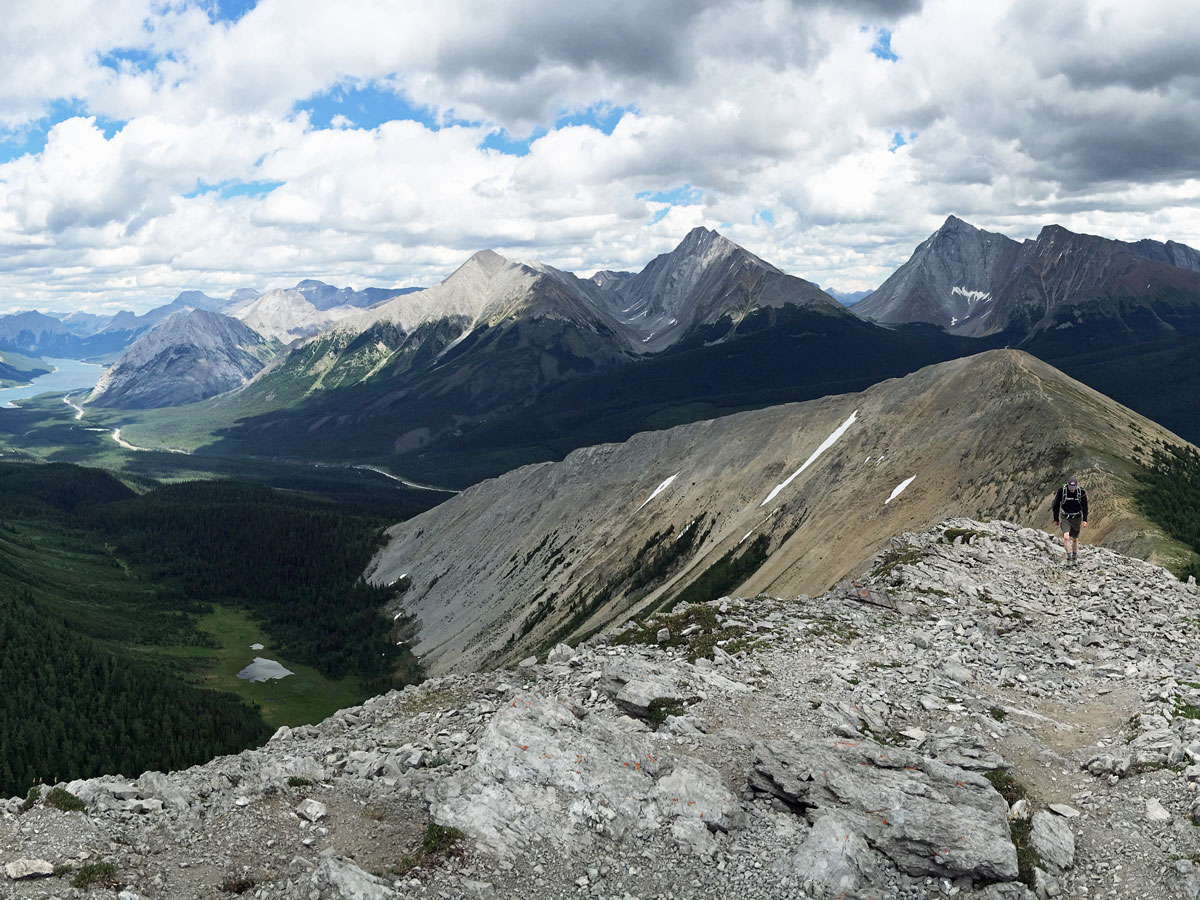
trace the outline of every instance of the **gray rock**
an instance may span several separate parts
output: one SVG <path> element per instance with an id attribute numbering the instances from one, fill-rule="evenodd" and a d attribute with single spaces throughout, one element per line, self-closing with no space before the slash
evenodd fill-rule
<path id="1" fill-rule="evenodd" d="M 1133 753 L 1123 748 L 1112 753 L 1097 754 L 1084 763 L 1082 767 L 1094 775 L 1114 775 L 1125 778 L 1133 764 Z"/>
<path id="2" fill-rule="evenodd" d="M 469 768 L 440 782 L 431 811 L 435 822 L 461 829 L 485 852 L 506 857 L 538 841 L 556 844 L 568 851 L 580 850 L 600 839 L 620 841 L 633 832 L 691 818 L 702 823 L 710 831 L 728 831 L 741 823 L 740 805 L 713 768 L 688 757 L 674 757 L 644 734 L 623 732 L 613 723 L 592 715 L 581 721 L 559 702 L 533 694 L 518 697 L 493 717 L 479 741 L 475 760 Z"/>
<path id="3" fill-rule="evenodd" d="M 658 630 L 656 634 L 656 639 L 657 643 L 665 643 L 671 640 L 671 634 L 669 629 L 664 627 Z"/>
<path id="4" fill-rule="evenodd" d="M 189 807 L 194 798 L 169 777 L 161 772 L 151 771 L 142 774 L 136 783 L 143 796 L 156 799 L 163 806 L 182 811 Z"/>
<path id="5" fill-rule="evenodd" d="M 296 807 L 295 812 L 300 818 L 312 823 L 318 822 L 327 816 L 327 809 L 325 804 L 310 798 L 305 798 Z"/>
<path id="6" fill-rule="evenodd" d="M 1168 868 L 1169 876 L 1175 892 L 1172 896 L 1178 897 L 1182 900 L 1200 900 L 1200 867 L 1190 860 L 1177 860 Z"/>
<path id="7" fill-rule="evenodd" d="M 1067 804 L 1055 803 L 1050 803 L 1047 808 L 1052 812 L 1067 819 L 1077 818 L 1080 814 L 1079 811 Z"/>
<path id="8" fill-rule="evenodd" d="M 1036 895 L 1020 882 L 1007 882 L 990 885 L 972 895 L 973 900 L 1036 900 Z"/>
<path id="9" fill-rule="evenodd" d="M 828 740 L 776 742 L 756 745 L 748 781 L 752 789 L 775 796 L 813 820 L 833 811 L 853 825 L 871 845 L 910 875 L 968 876 L 1000 881 L 1015 879 L 1017 872 L 1016 854 L 1009 835 L 1006 803 L 984 777 L 905 751 L 865 741 Z"/>
<path id="10" fill-rule="evenodd" d="M 832 812 L 818 819 L 790 861 L 791 868 L 809 894 L 823 898 L 859 896 L 861 891 L 879 881 L 881 872 L 878 857 L 850 822 L 840 817 L 837 812 Z"/>
<path id="11" fill-rule="evenodd" d="M 1044 862 L 1050 863 L 1060 871 L 1071 868 L 1074 862 L 1075 848 L 1074 836 L 1066 820 L 1045 811 L 1038 811 L 1033 815 L 1030 837 L 1030 844 Z"/>
<path id="12" fill-rule="evenodd" d="M 601 688 L 613 698 L 619 708 L 631 716 L 643 719 L 650 717 L 654 701 L 666 701 L 678 704 L 685 702 L 697 692 L 690 687 L 691 673 L 678 667 L 658 666 L 639 659 L 623 659 L 614 661 L 605 667 L 601 680 Z"/>
<path id="13" fill-rule="evenodd" d="M 1164 823 L 1171 821 L 1171 815 L 1157 798 L 1149 798 L 1145 804 L 1145 815 L 1148 821 L 1156 823 Z"/>
<path id="14" fill-rule="evenodd" d="M 1043 869 L 1034 867 L 1034 891 L 1039 900 L 1056 897 L 1062 893 L 1061 884 L 1057 878 Z"/>
<path id="15" fill-rule="evenodd" d="M 10 880 L 21 880 L 53 876 L 54 866 L 46 860 L 34 858 L 23 858 L 5 864 L 5 873 Z"/>
<path id="16" fill-rule="evenodd" d="M 546 660 L 548 664 L 557 664 L 568 663 L 577 657 L 575 650 L 565 643 L 559 643 L 552 648 L 549 652 Z"/>
<path id="17" fill-rule="evenodd" d="M 396 900 L 399 896 L 389 883 L 366 872 L 350 861 L 326 855 L 320 861 L 311 878 L 312 883 L 319 892 L 320 900 Z"/>

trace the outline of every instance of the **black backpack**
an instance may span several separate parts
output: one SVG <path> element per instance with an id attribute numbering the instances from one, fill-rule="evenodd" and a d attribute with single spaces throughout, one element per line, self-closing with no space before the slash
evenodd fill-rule
<path id="1" fill-rule="evenodd" d="M 1082 487 L 1077 487 L 1074 496 L 1070 496 L 1068 485 L 1064 483 L 1062 486 L 1062 499 L 1060 505 L 1060 510 L 1063 516 L 1067 518 L 1075 518 L 1082 516 L 1082 500 L 1084 493 Z"/>

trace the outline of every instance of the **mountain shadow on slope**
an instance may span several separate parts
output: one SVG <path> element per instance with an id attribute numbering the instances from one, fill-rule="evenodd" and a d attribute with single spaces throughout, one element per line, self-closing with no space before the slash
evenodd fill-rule
<path id="1" fill-rule="evenodd" d="M 382 379 L 314 395 L 294 408 L 245 418 L 200 452 L 215 455 L 294 455 L 299 448 L 315 457 L 372 459 L 418 479 L 460 487 L 528 463 L 557 459 L 576 447 L 624 439 L 639 431 L 654 430 L 752 408 L 856 390 L 929 364 L 979 351 L 981 341 L 949 335 L 931 326 L 883 327 L 822 309 L 783 306 L 755 310 L 735 324 L 729 316 L 705 327 L 666 352 L 626 365 L 595 365 L 595 355 L 574 348 L 572 334 L 530 333 L 527 323 L 501 331 L 478 329 L 462 342 L 473 344 L 437 367 L 424 382 L 398 383 Z"/>

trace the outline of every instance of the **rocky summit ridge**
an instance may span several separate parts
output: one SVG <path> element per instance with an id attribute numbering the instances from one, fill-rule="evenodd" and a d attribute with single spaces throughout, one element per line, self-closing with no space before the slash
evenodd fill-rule
<path id="1" fill-rule="evenodd" d="M 1196 589 L 1163 569 L 1104 548 L 1086 547 L 1069 568 L 1057 537 L 1008 522 L 950 519 L 929 530 L 892 537 L 861 575 L 819 596 L 726 598 L 674 609 L 502 670 L 448 676 L 377 697 L 313 726 L 280 729 L 265 746 L 179 772 L 93 778 L 0 803 L 0 893 L 14 897 L 208 898 L 236 893 L 262 898 L 476 898 L 717 898 L 1028 898 L 1033 897 L 1152 898 L 1200 897 L 1200 679 Z"/>

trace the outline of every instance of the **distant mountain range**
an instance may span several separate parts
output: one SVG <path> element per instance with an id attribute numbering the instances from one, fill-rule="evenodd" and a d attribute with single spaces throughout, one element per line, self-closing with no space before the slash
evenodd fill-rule
<path id="1" fill-rule="evenodd" d="M 519 464 L 554 457 L 586 442 L 622 439 L 640 430 L 769 403 L 858 388 L 967 351 L 968 341 L 925 328 L 895 330 L 863 322 L 811 282 L 787 274 L 711 230 L 697 228 L 676 249 L 653 260 L 640 273 L 600 273 L 587 280 L 543 264 L 509 260 L 492 251 L 479 251 L 439 285 L 346 316 L 329 330 L 280 355 L 238 393 L 197 414 L 212 417 L 218 437 L 204 453 L 285 455 L 301 447 L 314 458 L 362 458 L 398 465 L 436 483 L 467 484 Z"/>
<path id="2" fill-rule="evenodd" d="M 140 336 L 175 313 L 195 309 L 226 313 L 242 308 L 261 295 L 256 291 L 239 288 L 227 301 L 211 297 L 200 291 L 183 291 L 171 302 L 139 314 L 125 310 L 112 315 L 99 315 L 83 312 L 55 315 L 31 311 L 0 315 L 0 350 L 11 350 L 23 353 L 106 362 L 116 358 Z M 357 308 L 366 307 L 400 294 L 415 292 L 421 288 L 367 288 L 359 292 L 349 288 L 337 288 L 319 281 L 308 279 L 299 283 L 295 290 L 315 309 L 323 311 L 339 306 Z M 295 328 L 298 333 L 311 334 L 313 330 L 302 325 Z M 335 313 L 325 320 L 330 324 L 341 317 Z"/>
<path id="3" fill-rule="evenodd" d="M 187 411 L 192 429 L 200 419 L 213 436 L 204 453 L 369 461 L 396 467 L 412 477 L 457 488 L 526 463 L 558 458 L 578 446 L 627 438 L 634 433 L 775 403 L 853 391 L 939 361 L 1009 345 L 1027 350 L 1184 435 L 1200 438 L 1200 411 L 1192 401 L 1200 381 L 1191 362 L 1200 346 L 1200 253 L 1177 242 L 1121 242 L 1050 227 L 1023 243 L 981 230 L 951 215 L 882 286 L 849 308 L 816 285 L 782 270 L 709 229 L 697 228 L 639 272 L 599 272 L 586 279 L 541 263 L 510 260 L 491 250 L 477 252 L 440 284 L 420 292 L 355 291 L 306 280 L 295 288 L 221 300 L 187 293 L 159 311 L 113 321 L 155 349 L 132 347 L 120 364 L 122 389 L 97 391 L 96 405 L 149 407 L 190 403 L 223 391 L 221 404 Z M 229 347 L 217 341 L 189 351 L 174 337 L 167 342 L 181 361 L 217 352 L 224 378 L 177 379 L 176 389 L 160 390 L 162 343 L 144 328 L 167 310 L 215 306 L 263 338 L 247 358 L 232 365 Z M 84 323 L 24 322 L 25 336 L 38 324 L 77 340 Z M 269 360 L 265 347 L 287 346 Z"/>
<path id="4" fill-rule="evenodd" d="M 850 292 L 844 292 L 836 290 L 832 288 L 826 288 L 825 291 L 848 307 L 872 295 L 873 290 L 865 290 Z"/>

